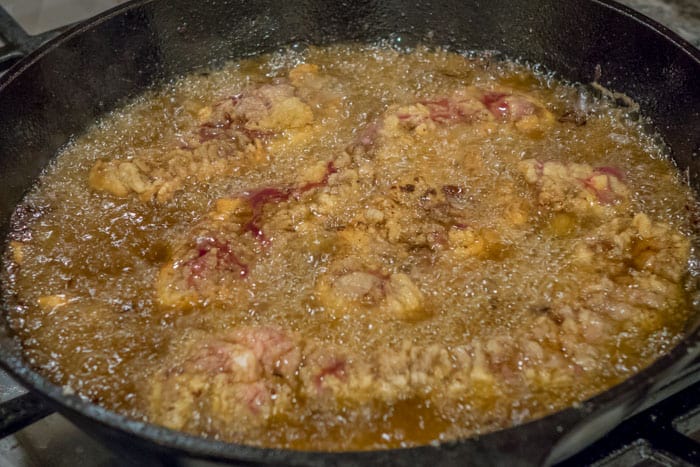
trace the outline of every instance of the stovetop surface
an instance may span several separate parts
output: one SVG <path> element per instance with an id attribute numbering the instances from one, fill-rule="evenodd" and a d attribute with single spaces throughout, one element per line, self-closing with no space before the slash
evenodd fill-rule
<path id="1" fill-rule="evenodd" d="M 15 467 L 53 466 L 58 467 L 72 467 L 77 465 L 89 467 L 104 467 L 129 466 L 126 462 L 107 450 L 60 415 L 53 414 L 0 441 L 0 466 Z M 74 22 L 83 20 L 121 3 L 126 0 L 0 0 L 0 4 L 16 19 L 29 34 L 38 34 Z M 672 385 L 657 393 L 635 417 L 633 426 L 650 426 L 679 432 L 700 443 L 700 392 L 698 384 L 677 394 L 673 408 L 663 399 L 679 390 Z M 627 428 L 613 431 L 613 441 L 628 445 L 622 450 L 616 444 L 599 448 L 607 450 L 602 460 L 595 449 L 590 449 L 573 459 L 569 465 L 592 464 L 610 466 L 679 466 L 691 464 L 667 452 L 664 448 L 646 441 L 633 429 Z M 700 48 L 700 0 L 619 0 L 625 4 L 656 20 Z M 0 403 L 23 394 L 25 390 L 0 369 Z M 694 382 L 700 381 L 700 361 L 696 361 L 692 369 Z M 677 443 L 671 432 L 670 441 L 664 438 L 663 443 Z"/>

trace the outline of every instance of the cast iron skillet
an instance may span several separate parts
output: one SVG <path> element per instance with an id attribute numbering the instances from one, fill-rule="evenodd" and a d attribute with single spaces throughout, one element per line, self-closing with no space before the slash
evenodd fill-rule
<path id="1" fill-rule="evenodd" d="M 340 41 L 373 41 L 385 37 L 404 47 L 420 42 L 464 50 L 491 50 L 541 64 L 564 78 L 580 82 L 595 81 L 631 96 L 654 122 L 681 170 L 688 171 L 690 183 L 697 190 L 700 186 L 700 52 L 662 26 L 608 0 L 452 1 L 405 0 L 340 2 L 263 0 L 251 2 L 240 0 L 140 0 L 115 9 L 69 31 L 18 62 L 0 81 L 0 237 L 5 237 L 11 212 L 58 149 L 101 115 L 153 85 L 194 70 L 290 44 L 322 44 Z M 581 404 L 518 427 L 437 446 L 366 452 L 324 453 L 255 448 L 203 439 L 128 419 L 66 393 L 34 372 L 21 358 L 20 349 L 3 319 L 0 325 L 0 363 L 23 384 L 71 420 L 125 456 L 150 462 L 189 463 L 193 459 L 251 464 L 274 463 L 287 465 L 448 464 L 496 464 L 531 465 L 561 461 L 620 422 L 651 388 L 661 384 L 670 373 L 689 362 L 700 349 L 700 319 L 694 319 L 682 343 L 645 370 L 621 384 Z"/>

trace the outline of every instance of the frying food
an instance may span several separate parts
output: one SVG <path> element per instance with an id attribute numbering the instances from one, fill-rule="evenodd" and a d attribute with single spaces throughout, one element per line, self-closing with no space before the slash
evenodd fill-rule
<path id="1" fill-rule="evenodd" d="M 681 340 L 697 287 L 694 278 L 696 200 L 658 141 L 646 132 L 635 107 L 621 105 L 587 87 L 564 83 L 532 66 L 424 48 L 403 53 L 384 46 L 338 45 L 273 53 L 179 79 L 115 111 L 66 147 L 15 213 L 5 263 L 9 319 L 30 362 L 53 381 L 115 411 L 188 433 L 252 445 L 321 450 L 377 449 L 439 442 L 520 424 L 584 400 L 639 371 Z"/>

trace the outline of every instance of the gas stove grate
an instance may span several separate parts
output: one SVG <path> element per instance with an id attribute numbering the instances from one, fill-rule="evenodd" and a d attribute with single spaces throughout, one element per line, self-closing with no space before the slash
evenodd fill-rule
<path id="1" fill-rule="evenodd" d="M 598 467 L 611 467 L 626 466 L 643 467 L 661 466 L 668 467 L 700 465 L 700 382 L 697 382 L 658 403 L 629 418 L 599 441 L 588 447 L 575 456 L 560 464 L 559 467 L 567 467 L 585 465 L 592 465 Z"/>

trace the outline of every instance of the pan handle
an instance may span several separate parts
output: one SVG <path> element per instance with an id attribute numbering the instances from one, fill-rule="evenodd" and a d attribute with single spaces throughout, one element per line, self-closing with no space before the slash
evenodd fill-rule
<path id="1" fill-rule="evenodd" d="M 36 49 L 44 43 L 60 34 L 74 25 L 70 24 L 39 34 L 35 35 L 28 34 L 16 20 L 0 5 L 0 37 L 4 43 L 0 48 L 0 74 L 4 72 L 8 69 L 16 62 Z"/>
<path id="2" fill-rule="evenodd" d="M 0 439 L 16 432 L 28 425 L 33 423 L 45 417 L 54 412 L 42 399 L 30 392 L 29 392 L 0 404 Z"/>

